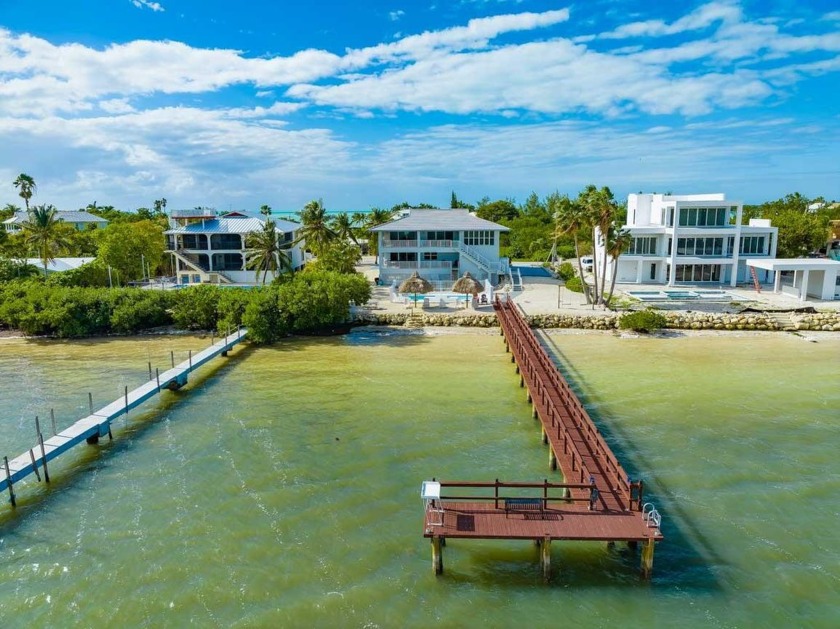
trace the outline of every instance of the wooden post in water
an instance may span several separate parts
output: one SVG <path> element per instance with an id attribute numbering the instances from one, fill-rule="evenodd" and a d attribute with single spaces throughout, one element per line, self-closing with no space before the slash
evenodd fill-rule
<path id="1" fill-rule="evenodd" d="M 644 544 L 641 557 L 642 569 L 642 574 L 644 578 L 651 578 L 652 573 L 655 543 L 653 537 L 650 537 Z"/>
<path id="2" fill-rule="evenodd" d="M 125 409 L 125 414 L 127 415 L 129 411 L 128 396 L 128 389 L 127 384 L 124 388 Z M 110 431 L 110 426 L 109 429 Z"/>
<path id="3" fill-rule="evenodd" d="M 189 350 L 189 370 L 191 373 L 192 369 L 192 359 L 191 350 Z"/>
<path id="4" fill-rule="evenodd" d="M 10 501 L 13 507 L 16 507 L 16 499 L 13 488 L 13 483 L 12 483 L 9 465 L 8 459 L 5 455 L 4 460 L 6 476 L 7 480 L 7 485 L 10 496 Z"/>
<path id="5" fill-rule="evenodd" d="M 159 370 L 157 367 L 155 370 L 156 374 L 157 388 L 159 393 L 161 392 L 161 388 L 159 374 Z"/>
<path id="6" fill-rule="evenodd" d="M 51 420 L 51 424 L 54 437 L 55 436 L 57 435 L 56 425 L 55 418 L 54 409 L 50 409 Z"/>
<path id="7" fill-rule="evenodd" d="M 174 352 L 175 351 L 171 351 L 170 353 L 171 359 L 171 367 L 173 368 L 175 367 Z"/>
<path id="8" fill-rule="evenodd" d="M 556 455 L 553 448 L 549 444 L 549 466 L 551 470 L 557 470 L 557 460 Z"/>
<path id="9" fill-rule="evenodd" d="M 549 535 L 546 535 L 542 541 L 541 548 L 541 563 L 543 575 L 543 579 L 545 583 L 549 583 L 551 572 L 551 556 L 550 552 L 551 546 L 551 539 Z"/>
<path id="10" fill-rule="evenodd" d="M 40 428 L 39 416 L 36 416 L 35 419 L 37 437 L 39 443 L 42 456 L 42 465 L 44 469 L 44 475 L 46 482 L 50 482 L 48 471 L 43 438 Z"/>
<path id="11" fill-rule="evenodd" d="M 29 452 L 31 460 L 33 466 L 33 470 L 35 474 L 38 481 L 38 482 L 42 482 L 41 481 L 40 473 L 38 471 L 36 460 L 32 449 L 30 449 Z"/>
<path id="12" fill-rule="evenodd" d="M 93 405 L 92 394 L 90 391 L 88 394 L 89 408 L 90 414 L 93 415 Z"/>
<path id="13" fill-rule="evenodd" d="M 548 444 L 549 442 L 548 435 L 544 427 L 542 427 L 541 430 L 541 435 L 542 443 L 544 444 Z"/>
<path id="14" fill-rule="evenodd" d="M 152 368 L 150 360 L 148 363 L 148 367 L 149 379 L 150 381 L 152 378 Z"/>
<path id="15" fill-rule="evenodd" d="M 442 546 L 442 538 L 437 535 L 433 536 L 431 541 L 432 549 L 432 561 L 434 574 L 439 575 L 443 573 Z"/>
<path id="16" fill-rule="evenodd" d="M 44 443 L 42 433 L 41 435 L 40 431 L 38 436 L 42 457 L 42 464 L 44 471 L 44 477 L 46 482 L 49 483 L 50 481 L 47 465 Z"/>

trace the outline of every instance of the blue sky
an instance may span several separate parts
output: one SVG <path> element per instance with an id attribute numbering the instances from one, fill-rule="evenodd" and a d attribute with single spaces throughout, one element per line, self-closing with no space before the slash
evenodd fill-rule
<path id="1" fill-rule="evenodd" d="M 238 2 L 179 0 L 92 0 L 82 3 L 0 1 L 0 204 L 21 202 L 11 182 L 22 171 L 34 176 L 39 188 L 34 201 L 72 210 L 94 202 L 132 210 L 165 196 L 170 207 L 256 208 L 265 203 L 279 211 L 298 210 L 310 199 L 322 198 L 328 209 L 356 210 L 408 201 L 447 205 L 452 191 L 471 203 L 485 196 L 523 201 L 530 192 L 575 194 L 588 183 L 610 186 L 619 198 L 636 191 L 686 193 L 721 192 L 751 204 L 791 192 L 840 200 L 840 4 L 826 0 L 798 3 L 791 0 L 684 2 L 595 0 L 573 3 L 520 0 Z"/>

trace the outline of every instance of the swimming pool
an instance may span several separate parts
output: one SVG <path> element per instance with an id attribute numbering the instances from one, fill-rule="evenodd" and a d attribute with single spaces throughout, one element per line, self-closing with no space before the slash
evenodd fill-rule
<path id="1" fill-rule="evenodd" d="M 467 299 L 468 295 L 450 292 L 432 292 L 423 294 L 419 293 L 415 294 L 404 294 L 407 300 L 419 303 L 423 302 L 424 299 L 429 299 L 430 302 L 439 302 L 441 298 L 445 299 L 448 302 L 456 301 L 461 302 L 465 301 Z"/>
<path id="2" fill-rule="evenodd" d="M 637 291 L 625 291 L 628 295 L 642 301 L 696 301 L 700 300 L 707 301 L 731 301 L 734 297 L 725 291 L 721 290 L 684 290 Z"/>

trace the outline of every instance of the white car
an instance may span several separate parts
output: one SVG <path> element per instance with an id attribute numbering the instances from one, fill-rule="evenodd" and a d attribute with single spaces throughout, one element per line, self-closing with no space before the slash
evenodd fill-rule
<path id="1" fill-rule="evenodd" d="M 593 269 L 594 264 L 594 260 L 592 256 L 584 256 L 580 259 L 581 267 L 584 271 L 591 272 Z"/>

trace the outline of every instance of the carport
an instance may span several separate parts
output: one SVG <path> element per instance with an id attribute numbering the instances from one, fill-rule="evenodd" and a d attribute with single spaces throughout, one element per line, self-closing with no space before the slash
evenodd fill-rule
<path id="1" fill-rule="evenodd" d="M 751 258 L 744 260 L 747 266 L 775 272 L 774 293 L 788 293 L 797 296 L 801 302 L 805 302 L 808 297 L 815 299 L 827 301 L 837 299 L 840 292 L 840 286 L 837 281 L 840 276 L 840 262 L 824 258 L 765 259 L 755 258 Z M 791 285 L 782 284 L 782 272 L 794 272 Z"/>

